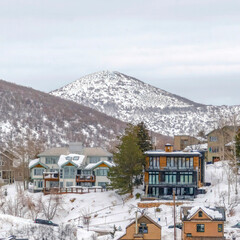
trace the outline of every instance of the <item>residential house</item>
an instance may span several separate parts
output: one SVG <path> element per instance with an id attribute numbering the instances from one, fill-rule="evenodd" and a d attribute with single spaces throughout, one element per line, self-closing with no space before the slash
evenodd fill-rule
<path id="1" fill-rule="evenodd" d="M 182 230 L 182 240 L 210 240 L 208 239 L 215 240 L 220 240 L 224 239 L 224 223 L 226 219 L 225 216 L 225 211 L 223 207 L 213 207 L 215 208 L 207 207 L 200 207 L 182 207 L 181 209 L 180 216 L 183 223 Z"/>
<path id="2" fill-rule="evenodd" d="M 126 228 L 126 233 L 121 237 L 117 240 L 138 240 L 149 239 L 160 240 L 161 238 L 161 226 L 149 217 L 146 215 L 141 215 L 138 219 L 130 223 Z"/>
<path id="3" fill-rule="evenodd" d="M 46 189 L 57 188 L 64 188 L 74 186 L 85 186 L 89 187 L 96 186 L 105 186 L 109 183 L 109 179 L 107 177 L 107 173 L 109 169 L 112 165 L 112 154 L 101 148 L 83 148 L 81 143 L 70 143 L 69 148 L 53 148 L 49 149 L 38 155 L 39 158 L 31 161 L 29 165 L 30 171 L 30 175 L 33 183 L 31 186 L 32 191 L 41 191 L 45 188 Z"/>
<path id="4" fill-rule="evenodd" d="M 239 128 L 239 127 L 228 126 L 224 126 L 223 128 L 216 129 L 207 134 L 208 144 L 208 154 L 207 152 L 208 157 L 207 161 L 210 163 L 213 163 L 218 161 L 223 160 L 228 158 L 228 149 L 226 145 L 227 144 L 234 141 L 236 133 Z"/>
<path id="5" fill-rule="evenodd" d="M 174 138 L 174 142 L 173 149 L 176 151 L 180 151 L 184 150 L 187 146 L 192 145 L 200 144 L 202 142 L 197 138 L 192 136 L 186 135 L 175 135 Z"/>
<path id="6" fill-rule="evenodd" d="M 5 150 L 0 152 L 0 186 L 5 184 L 9 184 L 14 182 L 14 160 L 15 160 L 11 153 Z"/>
<path id="7" fill-rule="evenodd" d="M 157 198 L 168 199 L 172 198 L 174 189 L 177 200 L 178 199 L 190 199 L 200 192 L 199 188 L 203 186 L 204 182 L 204 172 L 205 164 L 204 159 L 199 152 L 186 152 L 180 151 L 174 152 L 172 144 L 165 144 L 165 151 L 160 151 L 158 150 L 145 152 L 146 158 L 145 180 L 145 184 L 146 198 L 150 198 L 157 199 Z"/>

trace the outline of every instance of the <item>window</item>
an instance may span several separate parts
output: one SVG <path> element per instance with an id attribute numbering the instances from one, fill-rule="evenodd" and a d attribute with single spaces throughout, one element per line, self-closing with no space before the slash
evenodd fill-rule
<path id="1" fill-rule="evenodd" d="M 90 175 L 91 175 L 91 170 L 83 170 L 83 175 L 87 176 Z"/>
<path id="2" fill-rule="evenodd" d="M 63 178 L 63 169 L 60 169 L 60 178 Z"/>
<path id="3" fill-rule="evenodd" d="M 96 163 L 100 161 L 100 157 L 98 156 L 93 156 L 89 157 L 90 164 L 91 163 Z"/>
<path id="4" fill-rule="evenodd" d="M 107 176 L 108 174 L 108 169 L 97 169 L 96 172 L 96 176 Z"/>
<path id="5" fill-rule="evenodd" d="M 37 183 L 37 187 L 40 188 L 44 187 L 43 186 L 43 181 L 38 181 Z"/>
<path id="6" fill-rule="evenodd" d="M 198 213 L 198 217 L 202 217 L 203 213 L 202 215 L 202 211 L 199 211 Z"/>
<path id="7" fill-rule="evenodd" d="M 35 168 L 34 171 L 34 175 L 38 176 L 42 176 L 44 171 L 44 169 L 42 168 Z"/>
<path id="8" fill-rule="evenodd" d="M 0 160 L 0 166 L 4 166 L 5 164 L 3 160 Z"/>
<path id="9" fill-rule="evenodd" d="M 205 225 L 203 224 L 197 224 L 197 232 L 205 232 Z"/>
<path id="10" fill-rule="evenodd" d="M 72 159 L 72 157 L 68 156 L 67 155 L 66 160 L 71 161 Z"/>
<path id="11" fill-rule="evenodd" d="M 68 178 L 71 179 L 75 178 L 75 168 L 71 166 L 65 166 L 64 169 L 64 178 Z"/>
<path id="12" fill-rule="evenodd" d="M 57 164 L 59 158 L 57 157 L 46 157 L 46 164 Z"/>
<path id="13" fill-rule="evenodd" d="M 192 237 L 192 234 L 191 233 L 187 233 L 187 237 Z"/>
<path id="14" fill-rule="evenodd" d="M 74 155 L 73 160 L 79 160 L 79 156 L 75 156 Z"/>
<path id="15" fill-rule="evenodd" d="M 209 142 L 217 142 L 218 140 L 216 136 L 210 136 L 209 140 L 211 141 Z"/>
<path id="16" fill-rule="evenodd" d="M 159 184 L 159 176 L 158 172 L 149 172 L 149 184 Z"/>
<path id="17" fill-rule="evenodd" d="M 143 234 L 148 233 L 148 228 L 146 224 L 147 223 L 140 223 L 139 229 L 139 233 Z"/>
<path id="18" fill-rule="evenodd" d="M 218 224 L 218 232 L 222 232 L 223 230 L 223 224 Z"/>

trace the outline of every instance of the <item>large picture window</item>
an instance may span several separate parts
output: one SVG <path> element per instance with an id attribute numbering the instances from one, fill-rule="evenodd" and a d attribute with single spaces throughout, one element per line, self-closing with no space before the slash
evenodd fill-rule
<path id="1" fill-rule="evenodd" d="M 34 175 L 37 176 L 42 176 L 44 171 L 44 168 L 35 168 L 34 171 Z"/>
<path id="2" fill-rule="evenodd" d="M 64 178 L 72 179 L 75 178 L 75 167 L 69 166 L 65 166 L 64 169 Z"/>
<path id="3" fill-rule="evenodd" d="M 96 170 L 96 176 L 107 176 L 108 175 L 108 171 L 110 170 L 106 169 L 102 169 L 100 168 Z"/>

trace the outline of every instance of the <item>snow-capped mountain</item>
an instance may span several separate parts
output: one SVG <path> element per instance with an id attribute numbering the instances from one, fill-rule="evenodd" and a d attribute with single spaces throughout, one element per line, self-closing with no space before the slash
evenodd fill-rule
<path id="1" fill-rule="evenodd" d="M 199 131 L 203 130 L 207 133 L 217 126 L 220 119 L 228 119 L 234 114 L 240 112 L 240 106 L 216 106 L 199 104 L 182 97 L 170 93 L 145 83 L 137 79 L 118 72 L 103 71 L 85 76 L 51 93 L 53 95 L 79 103 L 126 122 L 139 123 L 137 122 L 144 121 L 148 128 L 156 132 L 167 135 L 184 134 L 196 135 Z"/>
<path id="2" fill-rule="evenodd" d="M 0 148 L 8 145 L 11 143 L 15 145 L 20 145 L 30 140 L 36 144 L 41 144 L 45 147 L 62 146 L 72 141 L 80 141 L 86 146 L 96 146 L 109 147 L 125 129 L 126 123 L 90 108 L 58 97 L 29 88 L 21 86 L 0 80 Z M 153 133 L 153 136 L 157 138 L 159 145 L 162 146 L 170 139 L 168 137 Z"/>

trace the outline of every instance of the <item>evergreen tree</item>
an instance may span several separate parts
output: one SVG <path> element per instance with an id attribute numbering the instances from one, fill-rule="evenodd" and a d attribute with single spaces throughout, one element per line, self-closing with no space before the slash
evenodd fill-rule
<path id="1" fill-rule="evenodd" d="M 128 125 L 128 126 L 125 130 L 125 134 L 120 139 L 120 143 L 117 147 L 118 151 L 115 153 L 113 155 L 115 166 L 110 169 L 108 176 L 111 181 L 111 185 L 114 189 L 118 189 L 118 193 L 121 195 L 123 194 L 130 193 L 133 197 L 133 188 L 135 179 L 142 173 L 142 159 L 144 158 L 143 153 L 139 146 L 139 140 L 137 134 L 136 127 L 132 125 Z"/>
<path id="2" fill-rule="evenodd" d="M 145 122 L 140 122 L 136 127 L 138 140 L 138 144 L 143 153 L 146 151 L 151 150 L 153 149 L 152 142 L 151 144 L 151 139 L 149 135 L 148 131 L 144 123 Z"/>

